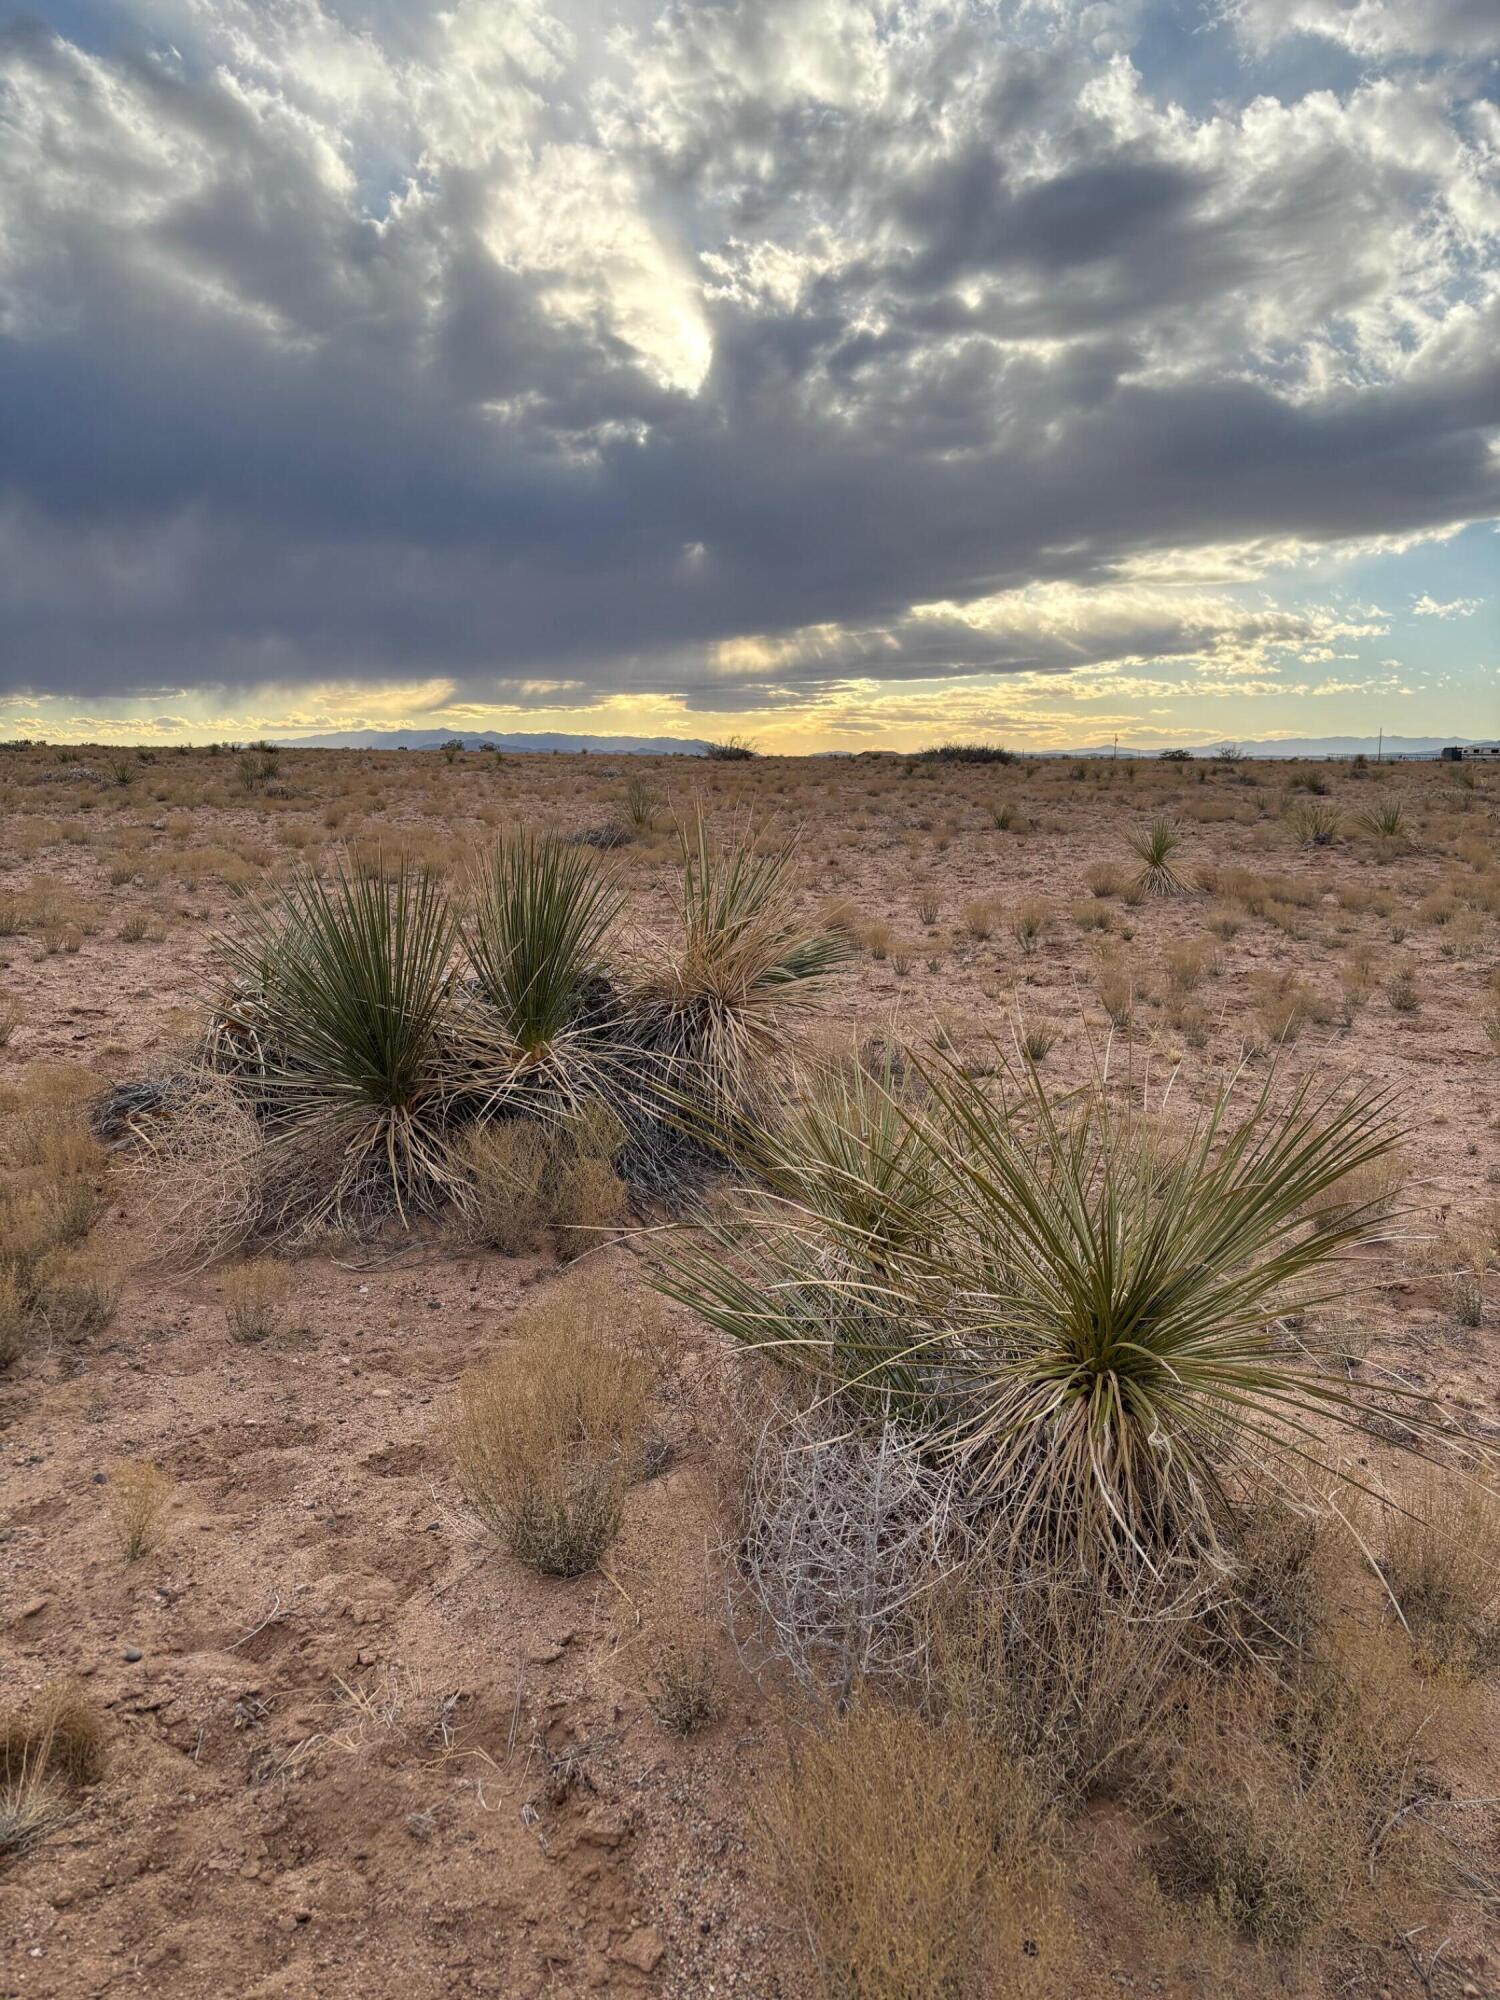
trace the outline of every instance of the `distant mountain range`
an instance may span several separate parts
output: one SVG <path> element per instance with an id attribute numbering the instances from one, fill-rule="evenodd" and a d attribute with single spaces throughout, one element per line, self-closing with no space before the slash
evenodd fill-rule
<path id="1" fill-rule="evenodd" d="M 282 740 L 282 747 L 429 750 L 457 739 L 467 749 L 494 748 L 504 752 L 575 753 L 582 752 L 637 755 L 703 755 L 707 746 L 702 740 L 655 737 L 574 735 L 548 732 L 522 732 L 511 734 L 449 730 L 367 730 L 330 733 Z"/>
<path id="2" fill-rule="evenodd" d="M 510 733 L 397 729 L 336 732 L 282 740 L 283 747 L 400 750 L 431 750 L 458 739 L 467 751 L 488 747 L 510 753 L 661 755 L 704 756 L 708 745 L 702 739 L 526 732 Z M 1382 745 L 1376 737 L 1331 736 L 1238 741 L 1235 747 L 1249 757 L 1311 759 L 1383 754 L 1387 758 L 1432 757 L 1446 746 L 1476 740 L 1453 736 L 1387 736 Z M 1018 748 L 1018 755 L 1160 757 L 1162 750 L 1123 745 L 1068 750 L 1039 752 Z M 1192 757 L 1209 757 L 1223 747 L 1225 739 L 1191 749 Z"/>

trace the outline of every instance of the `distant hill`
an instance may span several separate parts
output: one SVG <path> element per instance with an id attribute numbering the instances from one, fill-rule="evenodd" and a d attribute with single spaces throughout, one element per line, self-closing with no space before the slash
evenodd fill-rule
<path id="1" fill-rule="evenodd" d="M 466 749 L 493 748 L 506 752 L 635 754 L 703 756 L 706 746 L 703 740 L 668 737 L 598 736 L 537 732 L 505 734 L 451 730 L 366 730 L 328 733 L 280 741 L 283 748 L 337 748 L 430 750 L 457 739 Z"/>

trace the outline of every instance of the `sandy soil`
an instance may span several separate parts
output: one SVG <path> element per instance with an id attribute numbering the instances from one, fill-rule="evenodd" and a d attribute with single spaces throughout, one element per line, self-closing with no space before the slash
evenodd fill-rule
<path id="1" fill-rule="evenodd" d="M 676 1309 L 677 1357 L 660 1399 L 668 1469 L 636 1490 L 607 1575 L 549 1583 L 500 1556 L 463 1518 L 440 1436 L 453 1385 L 535 1286 L 564 1282 L 553 1258 L 476 1255 L 438 1239 L 360 1247 L 298 1261 L 288 1330 L 260 1347 L 229 1342 L 217 1274 L 167 1275 L 144 1254 L 140 1183 L 122 1160 L 108 1174 L 109 1213 L 96 1231 L 126 1275 L 114 1322 L 81 1344 L 42 1344 L 0 1379 L 0 1667 L 9 1696 L 76 1673 L 111 1718 L 109 1768 L 58 1836 L 0 1870 L 0 1996 L 339 1996 L 804 1995 L 803 1948 L 769 1903 L 752 1860 L 748 1801 L 777 1744 L 774 1713 L 725 1641 L 719 1719 L 685 1741 L 664 1731 L 643 1697 L 650 1636 L 702 1572 L 712 1524 L 712 1445 L 700 1416 L 724 1357 Z M 1356 1311 L 1379 1359 L 1429 1391 L 1470 1435 L 1500 1438 L 1494 1274 L 1478 1329 L 1458 1324 L 1443 1235 L 1500 1198 L 1500 1067 L 1484 1026 L 1497 959 L 1494 802 L 1468 802 L 1436 766 L 1329 775 L 1346 813 L 1398 799 L 1411 819 L 1412 846 L 1389 854 L 1355 832 L 1325 848 L 1293 844 L 1282 772 L 1156 768 L 1075 779 L 1067 765 L 907 771 L 889 759 L 710 767 L 682 762 L 288 753 L 270 787 L 242 787 L 233 760 L 165 754 L 120 785 L 96 750 L 81 777 L 49 751 L 0 753 L 0 896 L 32 897 L 22 927 L 0 940 L 0 993 L 18 1004 L 0 1083 L 40 1062 L 85 1064 L 102 1083 L 168 1068 L 236 886 L 334 840 L 407 836 L 447 863 L 515 817 L 579 830 L 611 819 L 626 776 L 644 775 L 681 809 L 694 799 L 798 828 L 808 907 L 847 899 L 877 946 L 827 983 L 822 1021 L 965 1039 L 1047 1019 L 1059 1029 L 1045 1074 L 1076 1079 L 1109 1035 L 1092 983 L 1102 934 L 1080 927 L 1073 905 L 1105 907 L 1143 997 L 1109 1061 L 1196 1093 L 1244 1057 L 1258 1074 L 1270 1059 L 1256 1012 L 1267 979 L 1295 972 L 1324 1004 L 1279 1057 L 1288 1073 L 1380 1079 L 1398 1093 L 1416 1185 L 1415 1241 L 1372 1258 Z M 1126 859 L 1129 830 L 1165 804 L 1182 817 L 1186 870 L 1246 868 L 1293 882 L 1308 899 L 1212 936 L 1208 892 L 1128 909 L 1084 886 L 1090 862 Z M 161 1545 L 128 1566 L 108 1525 L 106 1467 L 144 1456 L 176 1482 Z M 666 834 L 619 850 L 639 949 L 667 922 L 674 880 Z M 1219 962 L 1187 996 L 1173 991 L 1166 954 L 1205 938 Z M 1450 1991 L 1493 1992 L 1500 1955 L 1470 1941 Z M 1150 1967 L 1103 1944 L 1103 1987 L 1153 1990 Z M 1028 897 L 1052 906 L 1037 949 L 1023 951 L 1010 919 Z M 641 1284 L 636 1248 L 601 1251 L 623 1289 Z M 1406 966 L 1417 1008 L 1393 1008 L 1388 982 Z M 974 936 L 965 905 L 996 905 L 989 936 Z M 1394 1966 L 1391 1992 L 1423 1990 Z"/>

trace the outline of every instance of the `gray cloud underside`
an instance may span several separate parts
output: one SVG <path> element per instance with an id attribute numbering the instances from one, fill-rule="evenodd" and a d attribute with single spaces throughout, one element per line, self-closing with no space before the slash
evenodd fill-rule
<path id="1" fill-rule="evenodd" d="M 13 32 L 0 56 L 0 687 L 117 695 L 168 687 L 450 676 L 470 696 L 546 676 L 589 691 L 650 688 L 718 707 L 839 680 L 1073 667 L 1095 657 L 1187 654 L 1214 642 L 1187 617 L 1056 645 L 909 614 L 1051 580 L 1106 585 L 1133 559 L 1214 545 L 1413 533 L 1500 513 L 1500 300 L 1494 282 L 1495 142 L 1429 78 L 1202 124 L 1157 107 L 1094 57 L 1007 43 L 977 5 L 965 19 L 911 7 L 900 35 L 852 32 L 876 12 L 851 0 L 682 10 L 595 69 L 551 34 L 497 57 L 493 135 L 422 128 L 443 49 L 340 92 L 281 42 L 234 67 L 89 57 L 35 28 Z M 833 626 L 840 636 L 783 653 L 772 672 L 714 658 L 719 641 Z M 849 90 L 809 64 L 808 21 L 818 13 L 865 66 Z"/>

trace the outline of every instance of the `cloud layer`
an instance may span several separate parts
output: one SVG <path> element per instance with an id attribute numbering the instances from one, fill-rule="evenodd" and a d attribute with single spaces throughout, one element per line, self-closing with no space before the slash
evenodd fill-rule
<path id="1" fill-rule="evenodd" d="M 681 0 L 660 10 L 484 0 L 444 8 L 362 0 L 132 0 L 105 52 L 28 25 L 0 41 L 0 691 L 162 698 L 168 689 L 442 682 L 455 700 L 578 705 L 631 691 L 739 713 L 833 687 L 1193 660 L 1213 674 L 1323 658 L 1381 626 L 1347 605 L 1280 610 L 1252 585 L 1284 562 L 1500 514 L 1500 113 L 1480 88 L 1500 36 L 1478 0 L 1247 0 L 1229 16 L 1239 59 L 1321 39 L 1365 60 L 1348 89 L 1246 95 L 1189 112 L 1129 53 L 1140 10 L 942 0 Z"/>

